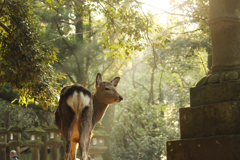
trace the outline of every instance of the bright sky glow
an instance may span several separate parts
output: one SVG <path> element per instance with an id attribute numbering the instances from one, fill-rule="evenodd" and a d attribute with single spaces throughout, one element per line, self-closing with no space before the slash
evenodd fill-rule
<path id="1" fill-rule="evenodd" d="M 160 23 L 164 23 L 167 20 L 168 14 L 163 11 L 170 11 L 171 5 L 169 5 L 169 0 L 142 0 L 143 3 L 146 3 L 144 4 L 142 4 L 142 8 L 145 13 L 147 13 L 149 10 L 153 15 L 161 17 L 160 18 Z"/>

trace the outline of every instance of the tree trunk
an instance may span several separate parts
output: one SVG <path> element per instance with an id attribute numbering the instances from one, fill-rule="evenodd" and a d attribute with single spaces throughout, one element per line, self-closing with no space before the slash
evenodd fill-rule
<path id="1" fill-rule="evenodd" d="M 150 91 L 149 96 L 148 103 L 154 104 L 154 76 L 156 67 L 155 66 L 152 68 L 151 81 L 151 85 L 150 83 L 151 87 L 150 85 Z"/>
<path id="2" fill-rule="evenodd" d="M 76 41 L 79 42 L 83 43 L 83 33 L 81 34 L 79 33 L 83 32 L 83 19 L 82 14 L 78 13 L 75 14 L 76 18 L 76 22 L 75 26 L 76 30 L 75 30 L 77 34 L 76 35 Z"/>
<path id="3" fill-rule="evenodd" d="M 77 64 L 81 67 L 77 69 L 79 70 L 78 71 L 76 75 L 77 80 L 77 84 L 78 83 L 86 85 L 86 81 L 84 80 L 86 80 L 84 70 L 84 61 L 85 57 L 82 49 L 81 49 L 83 42 L 83 19 L 82 14 L 78 13 L 74 14 L 76 15 L 76 22 L 75 26 L 76 30 L 75 29 L 76 35 L 76 40 L 78 45 L 76 47 L 76 51 L 77 55 L 76 55 L 79 60 L 79 64 Z"/>

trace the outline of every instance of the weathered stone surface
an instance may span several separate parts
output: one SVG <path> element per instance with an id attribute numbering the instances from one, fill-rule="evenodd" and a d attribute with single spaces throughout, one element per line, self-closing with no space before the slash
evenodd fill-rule
<path id="1" fill-rule="evenodd" d="M 189 138 L 194 137 L 200 137 L 204 136 L 203 127 L 204 129 L 204 121 L 203 108 L 201 107 L 196 107 L 192 108 L 182 108 L 179 110 L 180 114 L 180 124 L 181 138 L 185 137 Z"/>
<path id="2" fill-rule="evenodd" d="M 190 99 L 191 107 L 180 109 L 180 116 L 181 136 L 182 140 L 172 141 L 167 142 L 167 159 L 170 160 L 240 160 L 240 88 L 240 76 L 239 78 L 240 64 L 240 0 L 210 0 L 210 18 L 209 23 L 211 32 L 212 48 L 212 60 L 211 75 L 206 76 L 197 83 L 196 87 L 190 89 Z M 216 82 L 220 84 L 210 84 Z M 217 76 L 218 72 L 221 76 Z M 191 138 L 193 137 L 201 137 L 199 138 Z"/>
<path id="3" fill-rule="evenodd" d="M 232 80 L 238 80 L 239 78 L 239 73 L 236 71 L 232 71 L 228 72 L 225 76 L 225 78 L 227 81 Z"/>
<path id="4" fill-rule="evenodd" d="M 220 74 L 219 73 L 215 73 L 213 74 L 209 77 L 207 83 L 209 84 L 213 84 L 221 82 L 220 81 Z"/>
<path id="5" fill-rule="evenodd" d="M 223 136 L 219 136 L 209 137 L 190 139 L 185 139 L 172 141 L 168 141 L 167 144 L 167 159 L 170 160 L 239 160 L 240 158 L 240 135 L 225 135 Z"/>
<path id="6" fill-rule="evenodd" d="M 40 151 L 40 160 L 47 160 L 48 151 L 46 150 L 48 149 L 47 142 L 48 136 L 49 135 L 45 134 L 43 135 L 42 136 L 42 141 L 44 144 Z"/>
<path id="7" fill-rule="evenodd" d="M 211 32 L 212 42 L 213 55 L 212 60 L 212 72 L 213 72 L 221 70 L 232 70 L 240 67 L 240 63 L 239 45 L 240 35 L 239 29 L 240 25 L 240 14 L 239 10 L 240 6 L 240 1 L 238 0 L 210 0 L 210 19 L 209 24 Z"/>
<path id="8" fill-rule="evenodd" d="M 221 102 L 232 101 L 240 101 L 240 82 L 238 81 L 227 81 L 229 82 L 225 82 L 218 84 L 209 84 L 204 86 L 192 88 L 190 88 L 190 101 L 191 107 L 200 106 L 200 105 L 217 103 Z"/>
<path id="9" fill-rule="evenodd" d="M 207 81 L 209 77 L 207 76 L 203 77 L 196 85 L 196 87 L 200 87 L 207 84 Z"/>
<path id="10" fill-rule="evenodd" d="M 217 135 L 234 134 L 240 134 L 240 102 L 223 102 L 221 103 L 202 105 L 197 107 L 181 108 L 180 111 L 180 123 L 181 137 L 182 139 L 186 138 L 190 138 L 205 137 Z"/>
<path id="11" fill-rule="evenodd" d="M 225 80 L 225 74 L 226 76 L 227 72 L 222 72 L 220 76 L 220 83 L 224 82 Z"/>
<path id="12" fill-rule="evenodd" d="M 6 148 L 0 147 L 0 160 L 7 160 L 6 152 Z M 6 146 L 7 148 L 7 145 Z"/>

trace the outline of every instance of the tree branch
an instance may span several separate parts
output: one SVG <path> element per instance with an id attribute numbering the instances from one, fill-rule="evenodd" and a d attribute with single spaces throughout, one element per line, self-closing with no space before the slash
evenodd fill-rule
<path id="1" fill-rule="evenodd" d="M 151 39 L 150 40 L 148 29 L 149 31 L 149 20 L 144 12 L 140 6 L 138 1 L 136 0 L 134 0 L 137 4 L 141 10 L 143 14 L 144 15 L 147 22 L 147 38 L 152 48 L 154 59 L 154 64 L 157 68 L 156 57 L 155 46 L 154 45 Z"/>
<path id="2" fill-rule="evenodd" d="M 188 32 L 177 33 L 171 32 L 167 34 L 184 34 L 193 33 L 202 29 L 195 29 L 197 30 L 188 31 Z"/>
<path id="3" fill-rule="evenodd" d="M 104 74 L 108 68 L 112 65 L 115 60 L 114 58 L 111 63 L 102 71 L 102 74 Z"/>
<path id="4" fill-rule="evenodd" d="M 78 69 L 78 73 L 81 74 L 80 65 L 80 64 L 77 57 L 75 52 L 65 39 L 62 37 L 62 39 L 64 42 L 68 47 L 71 51 L 73 56 L 74 56 L 75 60 L 77 64 Z M 56 24 L 58 31 L 61 36 L 63 36 L 63 35 L 60 30 L 60 26 L 59 28 L 57 21 Z"/>
<path id="5" fill-rule="evenodd" d="M 128 128 L 123 127 L 125 126 L 121 124 L 122 128 L 124 128 L 124 130 L 123 130 L 125 134 L 128 134 L 130 138 L 136 145 L 137 146 L 141 149 L 143 150 L 141 151 L 145 151 L 145 149 L 141 147 L 143 146 L 137 142 L 138 141 L 133 138 L 131 133 L 128 133 L 130 132 L 126 129 Z M 152 155 L 154 154 L 151 155 L 157 158 L 160 158 L 156 155 Z"/>
<path id="6" fill-rule="evenodd" d="M 124 64 L 126 62 L 123 62 L 120 66 L 115 73 L 115 74 L 112 75 L 111 79 L 113 79 L 118 72 Z"/>
<path id="7" fill-rule="evenodd" d="M 5 4 L 5 0 L 4 1 L 1 8 L 0 13 L 0 17 L 2 15 L 2 11 Z"/>
<path id="8" fill-rule="evenodd" d="M 145 86 L 141 84 L 136 81 L 134 82 L 136 83 L 142 87 L 150 94 L 150 92 Z"/>
<path id="9" fill-rule="evenodd" d="M 163 72 L 165 71 L 162 70 L 160 79 L 159 84 L 159 96 L 158 99 L 160 103 L 162 99 L 163 101 L 162 92 L 162 82 Z"/>
<path id="10" fill-rule="evenodd" d="M 38 111 L 38 112 L 35 113 L 40 117 L 38 118 L 40 118 L 46 122 L 48 127 L 50 125 L 46 118 Z"/>
<path id="11" fill-rule="evenodd" d="M 145 3 L 141 2 L 142 5 L 143 4 L 148 5 L 149 6 L 160 10 L 164 12 L 165 13 L 170 14 L 168 15 L 173 15 L 186 17 L 198 19 L 206 21 L 205 20 L 209 18 L 202 18 L 191 16 L 189 16 L 181 14 L 172 13 L 165 10 L 159 8 L 155 6 Z M 133 0 L 137 3 L 140 3 L 140 2 L 139 2 L 135 0 Z M 162 14 L 161 12 L 160 14 Z"/>
<path id="12" fill-rule="evenodd" d="M 58 61 L 58 63 L 60 66 L 64 71 L 67 75 L 68 76 L 72 83 L 76 83 L 71 76 L 67 70 L 62 64 L 62 63 Z"/>
<path id="13" fill-rule="evenodd" d="M 10 33 L 10 29 L 1 22 L 0 21 L 0 25 L 6 32 Z"/>

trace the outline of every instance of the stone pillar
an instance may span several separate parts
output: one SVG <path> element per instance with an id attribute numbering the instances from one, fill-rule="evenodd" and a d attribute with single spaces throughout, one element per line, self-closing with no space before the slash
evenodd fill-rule
<path id="1" fill-rule="evenodd" d="M 10 134 L 10 139 L 9 143 L 10 151 L 12 150 L 16 150 L 17 153 L 20 160 L 20 146 L 24 143 L 21 140 L 21 135 L 22 131 L 23 131 L 21 127 L 17 126 L 11 126 L 8 130 L 8 131 Z"/>
<path id="2" fill-rule="evenodd" d="M 49 142 L 48 140 L 48 144 L 51 149 L 50 157 L 52 157 L 49 159 L 54 159 L 58 160 L 59 158 L 59 150 L 62 145 L 62 142 L 58 142 L 60 143 L 51 141 Z"/>
<path id="3" fill-rule="evenodd" d="M 10 152 L 11 150 L 15 150 L 17 152 L 19 159 L 20 157 L 20 146 L 24 143 L 21 141 L 9 141 Z"/>
<path id="4" fill-rule="evenodd" d="M 43 146 L 41 150 L 40 151 L 40 160 L 47 160 L 48 151 L 47 150 L 47 140 L 48 136 L 49 135 L 46 134 L 42 135 L 42 141 L 44 145 Z"/>
<path id="5" fill-rule="evenodd" d="M 30 140 L 27 141 L 27 145 L 30 147 L 32 156 L 32 160 L 40 160 L 40 151 L 44 144 L 42 141 L 42 136 L 45 132 L 39 125 L 38 127 L 38 122 L 35 122 L 33 127 L 25 131 L 26 133 L 30 134 Z"/>
<path id="6" fill-rule="evenodd" d="M 6 157 L 7 157 L 6 152 L 6 148 L 3 147 L 5 146 L 0 145 L 0 159 L 3 160 L 7 160 Z M 7 147 L 7 146 L 6 145 L 6 147 Z"/>
<path id="7" fill-rule="evenodd" d="M 29 142 L 28 145 L 29 146 L 31 150 L 32 160 L 40 160 L 40 151 L 43 145 L 43 143 L 41 142 L 37 144 L 36 144 Z"/>
<path id="8" fill-rule="evenodd" d="M 53 126 L 50 126 L 44 129 L 47 131 L 48 131 L 49 141 L 48 139 L 47 144 L 51 149 L 51 159 L 54 159 L 59 160 L 59 150 L 62 145 L 63 145 L 63 141 L 61 140 L 61 136 L 59 131 L 56 125 L 51 125 Z"/>
<path id="9" fill-rule="evenodd" d="M 63 142 L 63 144 L 60 148 L 60 160 L 64 160 L 65 148 L 65 143 L 66 143 L 63 137 L 61 137 L 61 139 Z"/>
<path id="10" fill-rule="evenodd" d="M 94 160 L 103 160 L 102 154 L 105 153 L 108 148 L 107 146 L 90 146 L 90 148 L 89 152 L 91 156 L 94 156 Z"/>
<path id="11" fill-rule="evenodd" d="M 101 125 L 101 123 L 97 123 L 93 131 L 93 136 L 90 143 L 89 155 L 94 156 L 94 160 L 103 160 L 102 155 L 104 153 L 108 150 L 108 146 L 106 144 L 105 140 L 111 136 L 104 130 L 104 126 Z"/>
<path id="12" fill-rule="evenodd" d="M 211 74 L 203 78 L 197 83 L 196 87 L 190 89 L 190 100 L 191 108 L 180 108 L 180 122 L 181 140 L 167 141 L 167 156 L 168 160 L 232 160 L 239 159 L 240 155 L 240 96 L 240 15 L 240 0 L 210 0 L 210 21 L 209 21 L 212 39 L 212 46 L 213 50 L 212 57 L 212 65 Z"/>
<path id="13" fill-rule="evenodd" d="M 240 43 L 239 45 L 240 39 L 240 34 L 239 30 L 240 24 L 239 19 L 240 21 L 240 2 L 237 0 L 210 0 L 210 27 L 212 38 L 213 57 L 212 62 L 212 69 L 213 73 L 218 72 L 234 70 L 239 70 L 240 68 Z"/>
<path id="14" fill-rule="evenodd" d="M 102 155 L 102 153 L 95 153 L 94 158 L 94 160 L 103 160 Z"/>
<path id="15" fill-rule="evenodd" d="M 6 150 L 7 145 L 8 147 L 7 138 L 7 129 L 5 128 L 5 124 L 4 122 L 0 122 L 0 160 L 5 160 L 7 159 Z"/>

